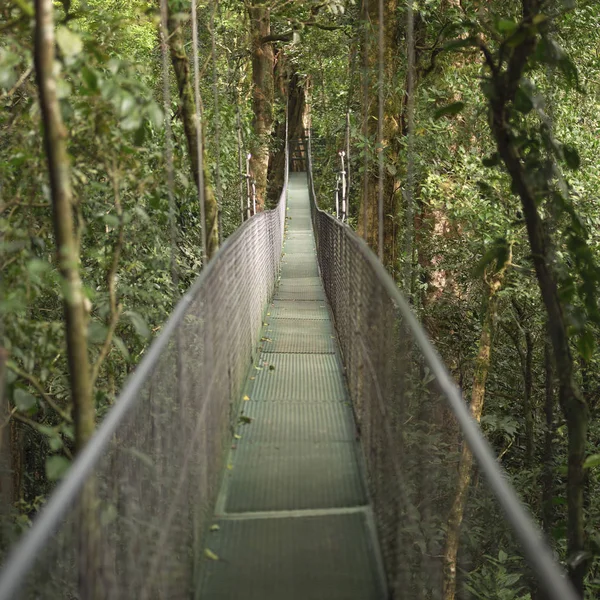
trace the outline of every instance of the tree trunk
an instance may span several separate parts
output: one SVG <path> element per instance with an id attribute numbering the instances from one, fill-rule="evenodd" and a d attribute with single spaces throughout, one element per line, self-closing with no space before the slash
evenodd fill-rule
<path id="1" fill-rule="evenodd" d="M 589 417 L 586 404 L 575 381 L 575 373 L 563 308 L 558 293 L 557 279 L 551 263 L 543 225 L 536 203 L 534 194 L 529 185 L 526 173 L 506 124 L 508 120 L 505 105 L 498 106 L 496 101 L 493 107 L 491 128 L 498 145 L 499 153 L 507 168 L 520 197 L 527 228 L 532 257 L 542 297 L 548 316 L 559 384 L 559 401 L 566 420 L 568 432 L 568 469 L 567 486 L 568 524 L 567 547 L 570 563 L 583 552 L 585 543 L 583 499 L 585 483 L 584 462 Z M 572 582 L 579 593 L 583 594 L 583 580 L 588 562 L 578 559 L 570 569 Z"/>
<path id="2" fill-rule="evenodd" d="M 490 127 L 498 148 L 498 152 L 512 180 L 513 187 L 520 198 L 527 229 L 531 253 L 542 298 L 548 315 L 549 331 L 552 343 L 559 386 L 559 401 L 567 424 L 568 440 L 567 510 L 568 514 L 567 548 L 570 577 L 576 590 L 583 596 L 584 578 L 588 562 L 582 558 L 585 551 L 584 505 L 585 472 L 583 467 L 589 419 L 588 408 L 575 380 L 575 368 L 570 346 L 566 320 L 557 285 L 557 276 L 551 255 L 544 224 L 539 213 L 536 192 L 531 186 L 531 178 L 527 173 L 512 133 L 510 107 L 515 97 L 521 77 L 536 46 L 535 34 L 530 34 L 513 52 L 506 71 L 492 70 L 493 95 L 490 101 Z M 524 19 L 533 19 L 540 11 L 539 1 L 535 0 L 522 0 Z"/>
<path id="3" fill-rule="evenodd" d="M 284 85 L 283 93 L 287 95 L 288 115 L 288 130 L 289 140 L 294 141 L 302 139 L 304 135 L 304 125 L 307 107 L 305 90 L 298 75 L 294 73 Z M 277 201 L 283 184 L 285 157 L 285 134 L 286 124 L 285 119 L 277 124 L 276 131 L 277 149 L 270 159 L 268 173 L 268 198 L 270 203 L 274 205 Z M 298 162 L 295 166 L 298 171 L 306 170 L 306 156 L 301 156 L 304 160 Z"/>
<path id="4" fill-rule="evenodd" d="M 553 456 L 554 421 L 554 372 L 551 342 L 549 338 L 547 324 L 544 349 L 545 393 L 544 411 L 545 417 L 544 446 L 542 465 L 543 463 L 542 482 L 542 522 L 544 530 L 549 535 L 554 525 L 554 512 L 553 507 L 554 487 Z"/>
<path id="5" fill-rule="evenodd" d="M 534 465 L 535 439 L 534 422 L 534 409 L 532 397 L 533 381 L 533 365 L 534 343 L 533 337 L 530 329 L 528 325 L 528 319 L 524 309 L 514 297 L 512 303 L 518 318 L 519 330 L 523 331 L 525 340 L 525 352 L 521 346 L 519 336 L 507 331 L 512 339 L 520 358 L 523 381 L 524 402 L 523 405 L 525 429 L 525 464 L 528 469 L 532 469 Z"/>
<path id="6" fill-rule="evenodd" d="M 169 12 L 168 22 L 169 44 L 171 58 L 177 82 L 180 102 L 181 117 L 184 129 L 192 173 L 197 187 L 200 188 L 200 178 L 198 150 L 198 130 L 196 126 L 196 107 L 189 60 L 185 48 L 185 40 L 181 23 Z M 206 238 L 207 246 L 205 250 L 208 261 L 212 258 L 218 249 L 219 243 L 218 218 L 218 205 L 210 183 L 210 176 L 204 140 L 202 140 L 203 158 L 204 203 L 206 223 Z"/>
<path id="7" fill-rule="evenodd" d="M 467 502 L 468 492 L 471 480 L 473 460 L 473 455 L 467 444 L 463 442 L 458 470 L 457 485 L 453 502 L 448 518 L 446 540 L 443 559 L 444 567 L 442 600 L 454 600 L 456 592 L 457 561 L 460 539 L 460 531 Z M 501 286 L 504 272 L 504 268 L 488 282 L 487 297 L 485 301 L 487 305 L 485 310 L 473 377 L 470 408 L 473 418 L 479 423 L 483 410 L 487 377 L 490 369 L 494 324 L 496 319 L 498 302 L 497 293 Z"/>
<path id="8" fill-rule="evenodd" d="M 10 511 L 15 499 L 13 496 L 13 480 L 11 460 L 11 430 L 10 407 L 5 388 L 5 367 L 8 355 L 7 351 L 0 346 L 0 533 L 3 533 L 5 528 L 9 521 Z M 1 543 L 0 550 L 2 550 Z"/>
<path id="9" fill-rule="evenodd" d="M 88 301 L 84 294 L 79 271 L 79 253 L 73 223 L 73 200 L 70 176 L 70 167 L 67 149 L 67 131 L 62 120 L 61 110 L 56 91 L 57 83 L 54 72 L 55 51 L 54 38 L 53 0 L 35 0 L 35 40 L 34 59 L 44 133 L 45 150 L 49 171 L 58 267 L 63 280 L 63 286 L 68 360 L 75 431 L 76 452 L 80 452 L 92 436 L 95 426 L 95 406 L 92 394 L 91 374 L 87 343 Z M 90 580 L 96 588 L 102 573 L 99 550 L 99 524 L 96 511 L 97 497 L 94 477 L 86 480 L 78 501 L 80 527 L 78 545 L 80 595 L 90 599 L 99 597 L 90 594 Z"/>
<path id="10" fill-rule="evenodd" d="M 263 210 L 265 205 L 267 188 L 267 178 L 269 162 L 269 146 L 273 123 L 274 83 L 274 52 L 271 42 L 263 42 L 263 38 L 270 35 L 270 9 L 260 0 L 252 0 L 252 4 L 248 8 L 250 21 L 252 73 L 253 119 L 254 138 L 251 147 L 250 170 L 256 182 L 257 211 Z"/>
<path id="11" fill-rule="evenodd" d="M 384 29 L 384 109 L 383 138 L 384 166 L 383 189 L 384 202 L 383 235 L 383 263 L 395 275 L 397 258 L 396 238 L 397 218 L 397 201 L 400 191 L 395 169 L 399 159 L 399 148 L 398 135 L 401 135 L 399 124 L 403 110 L 402 98 L 396 92 L 389 92 L 397 87 L 397 74 L 400 69 L 400 54 L 398 50 L 398 0 L 385 0 L 384 5 L 383 25 Z M 369 80 L 368 88 L 369 92 L 363 99 L 363 114 L 367 114 L 366 132 L 369 142 L 374 146 L 378 124 L 378 83 L 373 75 L 378 70 L 379 51 L 376 33 L 379 27 L 380 20 L 377 0 L 370 0 L 365 4 L 367 21 L 368 49 L 364 54 L 366 75 Z M 365 179 L 359 208 L 358 233 L 365 238 L 370 247 L 377 251 L 378 245 L 378 190 L 379 178 L 376 160 L 372 160 L 368 170 L 362 174 Z"/>
<path id="12" fill-rule="evenodd" d="M 67 131 L 63 123 L 60 106 L 56 91 L 57 84 L 54 72 L 55 49 L 54 38 L 53 0 L 36 0 L 35 47 L 34 58 L 43 125 L 45 150 L 49 171 L 58 267 L 64 282 L 63 286 L 66 327 L 67 349 L 75 427 L 76 449 L 80 451 L 92 435 L 95 425 L 95 409 L 91 387 L 87 339 L 88 301 L 84 294 L 79 271 L 79 255 L 73 221 L 73 200 L 70 176 L 70 167 L 67 149 Z"/>
<path id="13" fill-rule="evenodd" d="M 525 353 L 524 388 L 525 433 L 526 437 L 525 444 L 526 464 L 529 469 L 532 469 L 534 465 L 535 443 L 535 433 L 534 429 L 535 417 L 532 397 L 533 375 L 533 362 L 534 344 L 532 335 L 530 330 L 526 328 L 525 333 L 526 348 Z"/>

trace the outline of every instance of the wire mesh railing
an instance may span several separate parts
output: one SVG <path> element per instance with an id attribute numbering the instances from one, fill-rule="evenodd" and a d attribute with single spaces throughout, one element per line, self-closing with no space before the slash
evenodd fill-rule
<path id="1" fill-rule="evenodd" d="M 233 399 L 241 398 L 241 387 L 254 356 L 266 306 L 274 290 L 279 270 L 285 223 L 288 159 L 286 150 L 284 185 L 277 208 L 260 213 L 243 224 L 225 243 L 180 302 L 88 446 L 84 449 L 29 531 L 6 562 L 0 577 L 0 600 L 26 598 L 99 600 L 104 599 L 172 600 L 193 598 L 206 535 L 239 408 Z"/>
<path id="2" fill-rule="evenodd" d="M 521 504 L 478 427 L 460 393 L 396 285 L 372 251 L 349 227 L 319 208 L 313 189 L 310 138 L 308 144 L 308 182 L 320 270 L 333 314 L 365 460 L 369 489 L 391 598 L 446 600 L 474 598 L 513 600 L 545 597 L 554 600 L 573 600 L 577 598 L 561 567 L 557 564 L 527 510 Z M 472 468 L 462 455 L 463 444 L 468 444 L 476 463 Z"/>

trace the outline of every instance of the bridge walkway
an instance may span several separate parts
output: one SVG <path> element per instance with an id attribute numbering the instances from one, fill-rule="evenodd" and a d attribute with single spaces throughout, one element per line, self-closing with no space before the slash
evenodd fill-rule
<path id="1" fill-rule="evenodd" d="M 285 239 L 280 279 L 272 302 L 266 310 L 257 362 L 251 368 L 243 398 L 240 424 L 232 447 L 203 561 L 198 597 L 214 600 L 379 600 L 385 597 L 383 572 L 380 564 L 357 435 L 343 373 L 336 336 L 318 268 L 306 173 L 291 173 L 289 182 Z"/>

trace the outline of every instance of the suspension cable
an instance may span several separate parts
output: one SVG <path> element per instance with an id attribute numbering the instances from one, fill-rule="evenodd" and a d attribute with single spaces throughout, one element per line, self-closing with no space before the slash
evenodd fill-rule
<path id="1" fill-rule="evenodd" d="M 354 88 L 354 81 L 356 66 L 356 61 L 358 41 L 358 37 L 353 38 L 349 59 L 349 69 L 348 93 L 346 105 L 345 140 L 345 150 L 347 163 L 346 170 L 346 183 L 347 187 L 346 206 L 346 218 L 349 214 L 350 191 L 351 181 L 350 148 L 351 140 L 351 100 Z"/>
<path id="2" fill-rule="evenodd" d="M 165 137 L 165 154 L 167 178 L 167 193 L 169 208 L 170 240 L 171 247 L 170 260 L 170 266 L 171 278 L 174 289 L 174 298 L 177 298 L 179 278 L 177 266 L 177 227 L 174 185 L 173 142 L 171 123 L 171 95 L 169 71 L 168 26 L 168 11 L 167 0 L 160 0 L 160 28 L 162 63 L 163 89 L 163 102 Z"/>
<path id="3" fill-rule="evenodd" d="M 222 243 L 222 201 L 223 203 L 220 168 L 220 115 L 218 85 L 218 69 L 216 51 L 215 14 L 218 9 L 218 0 L 214 0 L 212 3 L 210 20 L 211 42 L 211 58 L 213 65 L 213 86 L 214 108 L 215 136 L 215 156 L 216 160 L 215 177 L 215 193 L 217 202 L 219 242 Z"/>
<path id="4" fill-rule="evenodd" d="M 202 260 L 203 268 L 207 264 L 207 240 L 204 181 L 202 127 L 201 118 L 199 76 L 199 55 L 197 9 L 197 0 L 192 0 L 191 5 L 193 67 L 194 75 L 195 115 L 196 122 L 198 178 L 197 184 L 198 190 L 198 198 L 200 205 L 201 226 Z"/>
<path id="5" fill-rule="evenodd" d="M 362 79 L 363 91 L 363 141 L 364 163 L 363 186 L 363 238 L 368 242 L 368 198 L 369 184 L 368 169 L 369 165 L 368 148 L 368 125 L 369 85 L 369 45 L 368 8 L 369 0 L 364 0 L 363 5 L 364 32 L 363 75 Z"/>
<path id="6" fill-rule="evenodd" d="M 240 223 L 244 223 L 244 187 L 245 177 L 243 151 L 243 140 L 241 116 L 240 103 L 240 94 L 238 85 L 241 85 L 241 78 L 237 78 L 240 73 L 238 64 L 238 70 L 232 78 L 235 82 L 236 114 L 237 141 L 238 149 L 239 192 L 240 210 Z"/>
<path id="7" fill-rule="evenodd" d="M 384 9 L 383 0 L 379 0 L 378 13 L 378 117 L 377 140 L 376 149 L 378 153 L 378 252 L 379 258 L 383 263 L 384 253 L 384 192 L 383 188 L 384 178 L 383 124 L 384 118 Z"/>
<path id="8" fill-rule="evenodd" d="M 407 33 L 406 38 L 408 63 L 407 68 L 407 163 L 406 198 L 406 225 L 405 252 L 406 256 L 404 284 L 407 295 L 411 298 L 412 284 L 413 253 L 414 203 L 415 168 L 414 156 L 415 104 L 415 55 L 414 32 L 414 13 L 412 0 L 407 0 Z"/>

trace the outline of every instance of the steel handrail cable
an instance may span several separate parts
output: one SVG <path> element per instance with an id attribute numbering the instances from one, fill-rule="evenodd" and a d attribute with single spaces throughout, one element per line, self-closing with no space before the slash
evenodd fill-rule
<path id="1" fill-rule="evenodd" d="M 561 566 L 556 562 L 539 529 L 535 524 L 531 514 L 518 497 L 517 493 L 508 481 L 491 448 L 471 414 L 460 390 L 398 287 L 377 257 L 362 238 L 355 233 L 348 225 L 336 219 L 320 208 L 315 194 L 312 171 L 311 137 L 309 132 L 307 153 L 309 194 L 311 199 L 311 211 L 314 225 L 318 256 L 326 292 L 330 295 L 329 271 L 324 265 L 325 242 L 322 232 L 326 226 L 336 229 L 339 233 L 332 238 L 344 237 L 352 243 L 378 282 L 388 295 L 404 320 L 428 367 L 437 380 L 438 385 L 458 423 L 465 440 L 469 445 L 495 496 L 520 543 L 530 564 L 551 600 L 580 600 Z M 336 303 L 329 297 L 337 327 Z M 387 335 L 394 334 L 391 329 Z M 344 364 L 347 357 L 343 356 Z"/>

